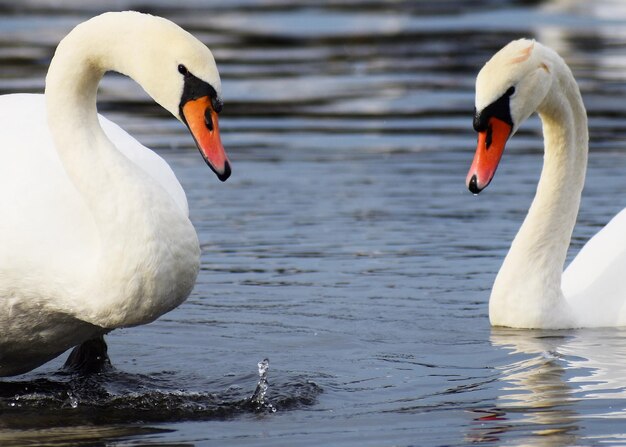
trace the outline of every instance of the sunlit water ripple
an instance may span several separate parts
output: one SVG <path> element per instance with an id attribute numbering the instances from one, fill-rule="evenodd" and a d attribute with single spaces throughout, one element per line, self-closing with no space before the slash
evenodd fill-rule
<path id="1" fill-rule="evenodd" d="M 222 74 L 225 106 L 220 122 L 223 140 L 233 163 L 233 177 L 221 185 L 204 165 L 184 127 L 151 102 L 135 83 L 109 74 L 100 88 L 100 110 L 168 160 L 185 187 L 203 251 L 201 272 L 194 292 L 185 304 L 146 327 L 119 330 L 107 337 L 115 370 L 88 379 L 59 372 L 63 357 L 35 372 L 0 383 L 0 445 L 47 441 L 61 445 L 102 444 L 295 445 L 544 445 L 555 446 L 624 444 L 626 334 L 623 330 L 523 331 L 489 328 L 486 303 L 493 278 L 531 200 L 541 165 L 540 121 L 531 118 L 511 142 L 493 184 L 479 199 L 470 196 L 463 184 L 476 140 L 471 127 L 474 75 L 491 54 L 508 41 L 521 36 L 532 36 L 557 49 L 569 62 L 580 83 L 589 112 L 591 141 L 588 179 L 571 255 L 626 203 L 626 118 L 623 105 L 626 92 L 626 7 L 615 1 L 344 1 L 237 0 L 225 2 L 150 0 L 117 0 L 110 9 L 138 9 L 169 17 L 211 46 Z M 0 3 L 0 93 L 41 92 L 48 63 L 57 41 L 76 23 L 102 10 L 87 1 Z M 270 358 L 265 406 L 254 405 L 258 361 Z"/>

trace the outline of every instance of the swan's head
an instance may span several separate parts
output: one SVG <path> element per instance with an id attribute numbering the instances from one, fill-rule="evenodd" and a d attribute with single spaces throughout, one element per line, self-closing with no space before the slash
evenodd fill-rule
<path id="1" fill-rule="evenodd" d="M 478 143 L 474 159 L 466 179 L 466 185 L 472 193 L 477 194 L 489 184 L 494 175 L 508 139 L 531 114 L 536 111 L 546 97 L 552 84 L 552 75 L 551 58 L 545 56 L 550 53 L 544 46 L 532 40 L 520 39 L 509 43 L 492 57 L 479 72 L 476 81 L 475 113 L 473 125 L 478 134 Z"/>
<path id="2" fill-rule="evenodd" d="M 186 125 L 189 129 L 204 159 L 220 180 L 224 181 L 231 175 L 231 168 L 221 141 L 218 124 L 218 115 L 222 108 L 222 94 L 220 77 L 212 53 L 203 43 L 171 21 L 158 17 L 131 11 L 102 14 L 78 26 L 87 27 L 96 35 L 98 30 L 114 30 L 123 35 L 123 42 L 115 36 L 110 37 L 110 42 L 99 36 L 103 49 L 100 62 L 101 66 L 123 73 L 136 80 L 153 99 Z"/>

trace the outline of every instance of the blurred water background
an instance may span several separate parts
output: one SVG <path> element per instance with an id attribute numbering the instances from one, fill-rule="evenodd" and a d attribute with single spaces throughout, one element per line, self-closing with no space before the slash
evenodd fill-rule
<path id="1" fill-rule="evenodd" d="M 225 105 L 220 121 L 223 141 L 233 164 L 233 177 L 223 184 L 207 169 L 184 126 L 158 107 L 132 81 L 111 73 L 101 85 L 99 109 L 169 161 L 186 190 L 203 249 L 201 273 L 189 301 L 149 326 L 115 331 L 107 338 L 115 372 L 84 378 L 57 373 L 65 356 L 32 373 L 0 382 L 0 444 L 4 446 L 44 443 L 48 445 L 489 446 L 626 445 L 626 332 L 622 330 L 523 331 L 491 329 L 486 308 L 492 281 L 530 203 L 543 159 L 539 119 L 531 118 L 510 143 L 492 186 L 478 198 L 467 192 L 463 183 L 477 140 L 472 128 L 474 78 L 483 63 L 510 39 L 533 37 L 561 52 L 578 79 L 589 114 L 591 145 L 588 178 L 570 255 L 626 204 L 626 3 L 616 0 L 447 0 L 435 1 L 369 0 L 323 1 L 301 0 L 115 0 L 107 1 L 1 0 L 0 5 L 0 93 L 42 92 L 47 68 L 57 42 L 76 24 L 105 10 L 134 9 L 167 17 L 193 33 L 212 49 L 222 76 Z M 250 401 L 259 380 L 257 362 L 269 358 L 266 394 Z"/>

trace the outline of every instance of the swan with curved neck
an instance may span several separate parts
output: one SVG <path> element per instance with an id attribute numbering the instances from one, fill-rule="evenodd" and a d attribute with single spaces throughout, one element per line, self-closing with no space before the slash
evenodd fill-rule
<path id="1" fill-rule="evenodd" d="M 481 70 L 476 81 L 474 129 L 478 132 L 478 143 L 474 159 L 466 179 L 467 185 L 471 192 L 478 194 L 490 183 L 509 138 L 532 113 L 537 112 L 542 122 L 545 148 L 544 163 L 534 200 L 495 280 L 489 303 L 489 316 L 492 325 L 525 328 L 555 328 L 626 326 L 626 313 L 621 309 L 626 302 L 626 282 L 623 277 L 626 266 L 626 210 L 618 215 L 603 229 L 587 243 L 564 273 L 563 269 L 578 211 L 586 172 L 588 148 L 587 116 L 578 86 L 568 66 L 556 52 L 534 41 L 522 39 L 509 43 L 492 57 Z"/>
<path id="2" fill-rule="evenodd" d="M 193 289 L 199 266 L 199 242 L 188 216 L 187 202 L 182 188 L 166 162 L 96 111 L 97 84 L 107 71 L 117 71 L 136 80 L 154 100 L 187 125 L 205 161 L 223 182 L 230 176 L 230 166 L 220 140 L 217 116 L 221 108 L 221 83 L 213 57 L 207 47 L 171 21 L 137 12 L 104 13 L 77 26 L 61 41 L 50 64 L 44 95 L 15 94 L 0 97 L 0 205 L 4 211 L 0 223 L 0 377 L 29 371 L 71 348 L 117 328 L 148 323 L 182 303 Z"/>

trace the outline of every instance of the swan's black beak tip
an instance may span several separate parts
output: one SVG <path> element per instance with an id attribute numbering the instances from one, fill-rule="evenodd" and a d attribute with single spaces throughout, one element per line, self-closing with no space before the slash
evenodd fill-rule
<path id="1" fill-rule="evenodd" d="M 230 177 L 232 172 L 229 161 L 227 160 L 226 159 L 224 166 L 223 172 L 221 173 L 220 173 L 216 171 L 215 172 L 217 176 L 220 181 L 224 182 Z"/>
<path id="2" fill-rule="evenodd" d="M 476 174 L 474 174 L 470 179 L 467 185 L 470 192 L 474 194 L 475 195 L 479 194 L 482 190 L 482 189 L 478 187 L 478 183 Z"/>

